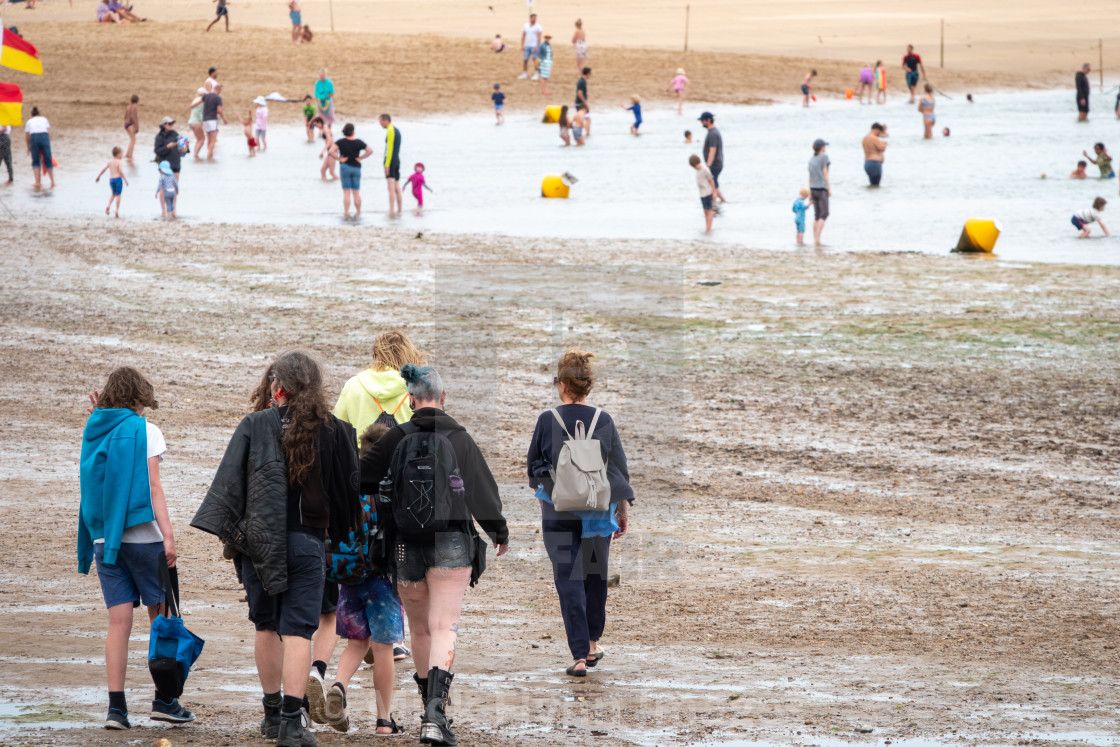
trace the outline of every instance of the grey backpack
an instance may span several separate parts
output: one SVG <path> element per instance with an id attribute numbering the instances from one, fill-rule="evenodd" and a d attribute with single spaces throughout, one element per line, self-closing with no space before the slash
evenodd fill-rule
<path id="1" fill-rule="evenodd" d="M 561 447 L 557 463 L 552 471 L 552 477 L 554 484 L 551 496 L 556 511 L 605 511 L 609 509 L 611 492 L 601 448 L 600 441 L 592 438 L 601 410 L 596 408 L 590 427 L 586 429 L 582 421 L 576 421 L 576 436 L 569 433 L 558 409 L 553 408 L 552 413 L 568 438 Z"/>

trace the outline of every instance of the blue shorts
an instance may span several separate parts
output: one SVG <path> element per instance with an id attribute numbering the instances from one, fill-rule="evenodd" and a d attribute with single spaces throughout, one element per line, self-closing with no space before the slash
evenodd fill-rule
<path id="1" fill-rule="evenodd" d="M 112 195 L 121 195 L 123 191 L 123 178 L 111 178 L 109 181 Z"/>
<path id="2" fill-rule="evenodd" d="M 916 87 L 919 81 L 919 73 L 916 71 L 907 71 L 906 76 L 907 85 L 910 89 Z"/>
<path id="3" fill-rule="evenodd" d="M 281 636 L 295 636 L 310 640 L 318 628 L 326 575 L 324 541 L 304 532 L 288 532 L 286 536 L 288 585 L 287 590 L 275 595 L 266 595 L 251 559 L 241 556 L 242 579 L 249 602 L 249 617 L 257 631 L 275 631 Z"/>
<path id="4" fill-rule="evenodd" d="M 33 171 L 41 167 L 49 170 L 53 170 L 53 164 L 49 133 L 35 133 L 30 136 L 30 146 Z"/>
<path id="5" fill-rule="evenodd" d="M 1072 225 L 1079 231 L 1084 229 L 1086 225 L 1084 221 L 1077 216 L 1075 214 L 1071 219 Z"/>
<path id="6" fill-rule="evenodd" d="M 400 600 L 393 592 L 391 580 L 387 577 L 372 577 L 358 584 L 350 585 L 340 585 L 336 622 L 336 632 L 340 637 L 351 640 L 363 640 L 368 639 L 381 644 L 391 644 L 403 640 L 404 634 Z"/>
<path id="7" fill-rule="evenodd" d="M 809 94 L 809 86 L 805 84 L 801 84 L 801 90 L 802 94 L 807 95 Z"/>
<path id="8" fill-rule="evenodd" d="M 300 12 L 294 11 L 290 11 L 289 15 L 293 26 L 301 26 L 301 16 Z"/>
<path id="9" fill-rule="evenodd" d="M 503 108 L 503 104 L 495 104 L 494 107 L 495 111 L 501 111 Z"/>
<path id="10" fill-rule="evenodd" d="M 701 196 L 700 199 L 704 210 L 708 211 L 713 209 L 713 195 L 707 195 L 705 196 Z"/>
<path id="11" fill-rule="evenodd" d="M 93 547 L 98 577 L 107 609 L 122 604 L 153 606 L 164 600 L 160 587 L 159 554 L 165 550 L 162 542 L 145 543 L 122 543 L 117 556 L 116 565 L 106 565 L 103 560 L 104 545 L 100 542 Z"/>
<path id="12" fill-rule="evenodd" d="M 535 56 L 537 51 L 537 47 L 532 47 L 526 46 L 523 51 L 523 61 L 527 61 L 531 59 Z"/>
<path id="13" fill-rule="evenodd" d="M 343 190 L 351 190 L 356 191 L 360 190 L 361 172 L 361 167 L 344 163 L 340 163 L 340 179 Z"/>

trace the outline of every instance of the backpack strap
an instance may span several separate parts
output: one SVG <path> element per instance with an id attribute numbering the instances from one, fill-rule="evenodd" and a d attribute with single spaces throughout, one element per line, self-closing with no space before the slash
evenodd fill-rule
<path id="1" fill-rule="evenodd" d="M 419 428 L 412 420 L 396 425 L 404 434 L 406 436 L 410 435 L 419 431 Z"/>
<path id="2" fill-rule="evenodd" d="M 391 414 L 392 414 L 394 417 L 403 405 L 408 399 L 408 392 L 406 391 L 401 400 L 397 406 Z M 383 408 L 381 412 L 386 412 Z M 380 403 L 378 403 L 378 404 L 380 408 Z"/>
<path id="3" fill-rule="evenodd" d="M 601 413 L 601 408 L 596 407 L 594 415 L 587 432 L 587 438 L 594 438 L 594 433 L 596 428 L 597 422 Z"/>
<path id="4" fill-rule="evenodd" d="M 376 397 L 371 397 L 377 405 L 378 406 L 381 413 L 385 413 L 386 411 L 379 401 Z M 395 410 L 393 414 L 395 414 Z M 399 410 L 399 405 L 398 408 Z"/>
<path id="5" fill-rule="evenodd" d="M 557 421 L 560 425 L 564 432 L 567 436 L 569 440 L 574 440 L 571 434 L 568 430 L 557 408 L 553 408 L 551 411 Z"/>

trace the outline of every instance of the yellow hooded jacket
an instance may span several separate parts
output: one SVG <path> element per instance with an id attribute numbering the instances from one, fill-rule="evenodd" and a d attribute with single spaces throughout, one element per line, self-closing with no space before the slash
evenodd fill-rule
<path id="1" fill-rule="evenodd" d="M 405 382 L 397 371 L 389 369 L 375 372 L 367 368 L 350 379 L 344 386 L 333 412 L 335 416 L 355 427 L 358 437 L 374 422 L 383 410 L 393 414 L 397 423 L 404 423 L 411 419 L 413 412 L 409 406 Z"/>

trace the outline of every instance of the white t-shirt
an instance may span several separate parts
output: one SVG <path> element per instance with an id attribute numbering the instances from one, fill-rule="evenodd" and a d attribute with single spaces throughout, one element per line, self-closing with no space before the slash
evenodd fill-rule
<path id="1" fill-rule="evenodd" d="M 707 165 L 701 163 L 699 169 L 696 170 L 696 177 L 699 190 L 700 196 L 704 197 L 712 195 L 713 191 L 711 182 L 712 176 L 711 172 Z"/>
<path id="2" fill-rule="evenodd" d="M 208 77 L 204 83 L 204 89 L 207 82 L 208 83 L 211 84 L 211 91 L 209 92 L 214 92 L 214 88 L 218 85 L 218 81 L 212 77 Z"/>
<path id="3" fill-rule="evenodd" d="M 1097 222 L 1100 217 L 1100 213 L 1097 209 L 1089 208 L 1091 209 L 1081 211 L 1076 214 L 1083 222 L 1087 224 Z"/>
<path id="4" fill-rule="evenodd" d="M 10 134 L 11 130 L 11 126 L 2 125 L 4 126 L 0 126 L 0 134 Z"/>
<path id="5" fill-rule="evenodd" d="M 525 41 L 524 43 L 526 48 L 534 48 L 539 46 L 540 38 L 543 31 L 541 24 L 537 23 L 531 25 L 527 22 L 523 27 L 523 32 L 525 35 Z"/>
<path id="6" fill-rule="evenodd" d="M 156 522 L 153 521 L 127 528 L 123 532 L 121 542 L 138 544 L 143 543 L 162 542 L 164 538 Z M 146 421 L 147 458 L 158 457 L 161 463 L 163 459 L 163 455 L 167 449 L 165 439 L 160 429 L 149 421 Z M 105 539 L 97 539 L 94 544 L 102 544 Z"/>
<path id="7" fill-rule="evenodd" d="M 47 119 L 41 115 L 30 118 L 25 122 L 24 126 L 26 134 L 36 134 L 47 133 L 49 130 L 49 123 Z"/>

